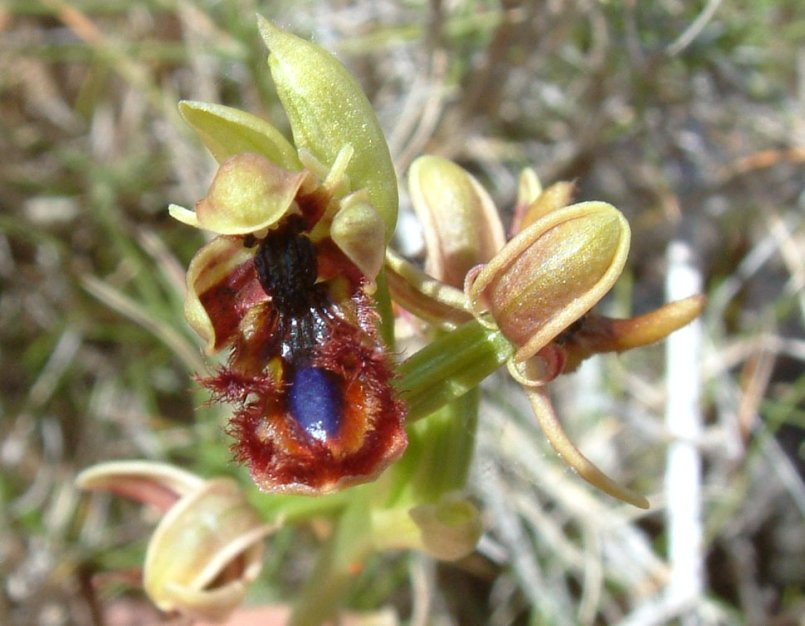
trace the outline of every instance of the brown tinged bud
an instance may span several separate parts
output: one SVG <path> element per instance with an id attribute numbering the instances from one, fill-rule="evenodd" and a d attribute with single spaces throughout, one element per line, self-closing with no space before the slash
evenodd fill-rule
<path id="1" fill-rule="evenodd" d="M 486 265 L 476 272 L 468 274 L 465 289 L 476 316 L 488 312 L 505 337 L 516 346 L 515 361 L 524 361 L 533 356 L 594 306 L 614 284 L 622 271 L 629 250 L 630 234 L 628 223 L 617 209 L 604 202 L 584 202 L 548 212 L 516 236 Z"/>
<path id="2" fill-rule="evenodd" d="M 544 189 L 534 170 L 526 167 L 519 176 L 517 199 L 514 209 L 514 213 L 510 227 L 510 236 L 514 236 L 541 217 L 552 211 L 570 205 L 576 186 L 570 182 L 560 181 Z"/>
<path id="3" fill-rule="evenodd" d="M 426 272 L 432 276 L 452 286 L 461 287 L 466 274 L 471 268 L 492 258 L 503 246 L 505 239 L 502 225 L 492 199 L 476 179 L 458 165 L 444 158 L 435 156 L 424 156 L 414 160 L 409 173 L 409 188 L 414 209 L 422 223 L 427 251 Z"/>
<path id="4" fill-rule="evenodd" d="M 192 619 L 221 621 L 243 601 L 249 584 L 257 577 L 262 566 L 263 540 L 276 526 L 263 523 L 259 515 L 247 502 L 237 483 L 228 478 L 203 479 L 171 465 L 142 461 L 121 461 L 101 464 L 87 469 L 78 476 L 76 483 L 82 489 L 111 491 L 155 506 L 165 513 L 148 544 L 143 573 L 143 584 L 146 592 L 155 605 L 165 611 L 175 611 Z"/>

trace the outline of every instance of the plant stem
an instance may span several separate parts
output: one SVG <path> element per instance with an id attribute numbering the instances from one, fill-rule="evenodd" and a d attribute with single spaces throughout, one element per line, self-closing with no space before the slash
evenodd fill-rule
<path id="1" fill-rule="evenodd" d="M 449 402 L 460 397 L 473 388 L 507 361 L 513 353 L 513 348 L 497 329 L 490 329 L 473 320 L 440 337 L 410 357 L 399 366 L 397 387 L 403 399 L 407 402 L 409 423 L 433 413 Z"/>
<path id="2" fill-rule="evenodd" d="M 293 612 L 287 626 L 318 626 L 334 616 L 343 603 L 355 576 L 356 569 L 371 551 L 371 535 L 366 531 L 370 524 L 369 515 L 370 508 L 363 499 L 353 499 L 338 519 L 332 535 L 319 553 L 318 559 L 313 571 L 295 601 Z"/>

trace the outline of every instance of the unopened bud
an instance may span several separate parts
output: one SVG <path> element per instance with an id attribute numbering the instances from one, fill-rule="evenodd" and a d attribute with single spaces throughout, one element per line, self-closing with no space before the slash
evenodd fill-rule
<path id="1" fill-rule="evenodd" d="M 466 498 L 446 497 L 437 503 L 421 505 L 413 508 L 408 512 L 420 530 L 422 542 L 426 551 L 433 557 L 443 560 L 454 560 L 464 557 L 473 552 L 483 532 L 479 509 Z"/>
<path id="2" fill-rule="evenodd" d="M 440 560 L 456 560 L 468 555 L 475 549 L 483 531 L 480 512 L 476 506 L 464 496 L 454 493 L 443 495 L 438 501 L 416 505 L 411 507 L 399 506 L 373 512 L 372 521 L 373 545 L 377 550 L 400 549 L 414 549 L 421 550 Z"/>
<path id="3" fill-rule="evenodd" d="M 572 199 L 575 188 L 573 183 L 564 181 L 560 181 L 550 186 L 544 190 L 525 208 L 520 222 L 515 233 L 521 231 L 549 213 L 558 209 L 568 206 Z"/>
<path id="4" fill-rule="evenodd" d="M 467 273 L 472 267 L 490 260 L 504 245 L 504 232 L 496 209 L 488 194 L 475 178 L 458 165 L 444 158 L 433 156 L 423 156 L 414 161 L 409 172 L 409 186 L 413 206 L 422 224 L 427 249 L 426 270 L 428 274 L 452 286 L 461 287 Z"/>
<path id="5" fill-rule="evenodd" d="M 622 270 L 628 253 L 630 234 L 628 223 L 617 209 L 603 202 L 585 202 L 549 212 L 519 234 L 476 274 L 468 276 L 465 289 L 476 314 L 489 313 L 506 338 L 516 346 L 515 360 L 522 361 L 534 355 L 571 324 L 592 308 L 614 284 Z"/>
<path id="6" fill-rule="evenodd" d="M 75 482 L 83 489 L 111 491 L 155 506 L 165 513 L 149 542 L 143 572 L 143 584 L 146 592 L 155 605 L 165 611 L 176 611 L 187 617 L 200 620 L 221 621 L 243 601 L 249 584 L 256 578 L 261 568 L 264 548 L 263 539 L 276 527 L 263 523 L 257 512 L 249 505 L 239 487 L 231 478 L 205 480 L 178 468 L 163 464 L 140 461 L 102 463 L 81 473 Z"/>

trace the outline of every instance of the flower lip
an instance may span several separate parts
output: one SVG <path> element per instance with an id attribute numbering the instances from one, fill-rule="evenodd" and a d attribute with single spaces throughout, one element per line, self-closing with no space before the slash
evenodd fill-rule
<path id="1" fill-rule="evenodd" d="M 235 410 L 227 432 L 234 437 L 235 458 L 249 466 L 254 482 L 266 492 L 320 494 L 372 479 L 405 450 L 404 408 L 390 385 L 393 373 L 377 327 L 378 317 L 366 288 L 370 280 L 326 232 L 333 197 L 317 188 L 308 189 L 295 200 L 299 211 L 287 215 L 262 236 L 218 237 L 204 247 L 192 261 L 188 274 L 187 314 L 212 349 L 231 348 L 228 363 L 213 376 L 200 380 L 213 394 L 213 400 L 234 404 Z"/>
<path id="2" fill-rule="evenodd" d="M 289 410 L 304 431 L 315 440 L 322 442 L 326 442 L 328 438 L 336 435 L 341 425 L 341 418 L 343 414 L 342 399 L 336 381 L 331 373 L 324 369 L 316 367 L 304 367 L 296 370 L 293 375 L 289 395 Z"/>

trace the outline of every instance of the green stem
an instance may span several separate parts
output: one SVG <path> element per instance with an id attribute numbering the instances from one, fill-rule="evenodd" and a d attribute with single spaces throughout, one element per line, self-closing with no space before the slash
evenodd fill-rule
<path id="1" fill-rule="evenodd" d="M 388 281 L 384 270 L 381 270 L 376 279 L 377 288 L 374 297 L 376 308 L 380 315 L 381 321 L 380 329 L 382 338 L 389 349 L 393 350 L 395 346 L 394 325 L 394 317 L 388 285 Z"/>
<path id="2" fill-rule="evenodd" d="M 513 348 L 498 330 L 487 328 L 473 320 L 440 337 L 410 357 L 399 366 L 397 386 L 401 396 L 407 402 L 409 423 L 431 414 L 449 402 L 460 397 L 473 388 L 507 361 L 513 353 Z"/>
<path id="3" fill-rule="evenodd" d="M 319 626 L 327 620 L 333 618 L 348 594 L 355 575 L 355 566 L 360 564 L 370 553 L 372 548 L 370 533 L 365 532 L 370 525 L 369 513 L 370 509 L 363 499 L 357 498 L 347 507 L 337 521 L 333 534 L 321 551 L 313 571 L 295 601 L 293 612 L 287 626 Z"/>
<path id="4" fill-rule="evenodd" d="M 263 516 L 267 521 L 280 520 L 285 525 L 301 524 L 312 519 L 336 514 L 342 509 L 348 506 L 349 502 L 354 499 L 354 491 L 357 487 L 352 490 L 338 492 L 322 496 L 314 497 L 303 495 L 295 495 L 273 494 L 271 498 L 266 498 L 266 494 L 255 489 L 250 495 L 250 502 Z"/>
<path id="5" fill-rule="evenodd" d="M 478 394 L 469 392 L 511 357 L 513 349 L 497 330 L 489 330 L 474 320 L 438 338 L 400 365 L 397 386 L 409 409 L 409 423 L 434 413 L 434 423 L 424 422 L 411 429 L 412 449 L 391 471 L 400 474 L 402 486 L 391 499 L 392 506 L 403 506 L 403 500 L 410 496 L 413 504 L 437 499 L 442 492 L 462 488 L 470 458 L 477 414 Z M 383 543 L 383 537 L 373 533 L 371 513 L 375 507 L 364 497 L 352 497 L 338 517 L 333 535 L 322 549 L 314 569 L 296 600 L 289 626 L 317 626 L 334 616 L 348 594 L 354 577 L 354 567 L 372 553 L 374 542 Z M 444 476 L 430 472 L 424 477 L 417 468 L 439 466 Z M 415 432 L 419 426 L 426 427 L 420 441 Z M 311 511 L 300 509 L 293 512 L 302 518 Z M 416 466 L 407 466 L 406 457 Z"/>
<path id="6" fill-rule="evenodd" d="M 462 490 L 466 484 L 466 479 L 474 448 L 480 394 L 476 387 L 408 428 L 409 441 L 406 453 L 389 471 L 392 485 L 389 495 L 388 507 L 406 509 L 419 504 L 437 502 L 444 494 Z"/>

